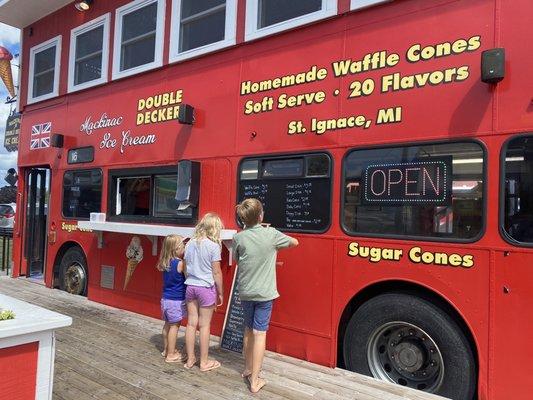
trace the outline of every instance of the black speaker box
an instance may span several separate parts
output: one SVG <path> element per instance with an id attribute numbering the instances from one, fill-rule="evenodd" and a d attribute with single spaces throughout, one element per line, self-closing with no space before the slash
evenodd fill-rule
<path id="1" fill-rule="evenodd" d="M 501 48 L 496 48 L 488 50 L 482 52 L 481 71 L 481 80 L 486 83 L 498 83 L 504 78 L 505 74 L 505 49 Z"/>
<path id="2" fill-rule="evenodd" d="M 50 143 L 51 147 L 62 148 L 64 143 L 64 135 L 60 134 L 52 134 L 50 141 Z"/>
<path id="3" fill-rule="evenodd" d="M 178 119 L 179 123 L 184 124 L 192 125 L 194 122 L 194 108 L 191 106 L 187 104 L 181 104 L 179 107 L 178 115 Z"/>

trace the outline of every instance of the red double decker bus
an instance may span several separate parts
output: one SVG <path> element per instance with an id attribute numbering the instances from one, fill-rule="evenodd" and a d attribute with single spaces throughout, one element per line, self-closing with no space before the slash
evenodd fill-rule
<path id="1" fill-rule="evenodd" d="M 533 351 L 526 340 L 533 332 L 533 160 L 532 57 L 526 43 L 533 33 L 531 1 L 471 0 L 315 0 L 290 2 L 273 0 L 120 0 L 84 2 L 52 1 L 34 8 L 21 0 L 0 3 L 0 20 L 22 28 L 22 65 L 20 95 L 19 186 L 14 247 L 14 275 L 29 277 L 102 303 L 148 315 L 159 317 L 160 277 L 154 267 L 163 236 L 173 231 L 188 236 L 200 216 L 209 210 L 219 213 L 225 222 L 224 243 L 231 250 L 231 237 L 238 228 L 233 207 L 245 197 L 258 197 L 265 205 L 265 221 L 299 239 L 300 247 L 279 254 L 278 285 L 281 296 L 276 302 L 267 347 L 271 350 L 332 367 L 338 366 L 403 385 L 458 399 L 530 399 Z M 224 249 L 223 272 L 228 290 L 236 267 Z M 213 333 L 220 334 L 225 311 L 217 310 Z"/>

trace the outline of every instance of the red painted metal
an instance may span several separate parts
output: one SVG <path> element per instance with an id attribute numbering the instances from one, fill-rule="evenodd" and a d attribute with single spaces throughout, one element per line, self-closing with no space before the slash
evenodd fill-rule
<path id="1" fill-rule="evenodd" d="M 526 399 L 533 390 L 531 381 L 533 350 L 522 341 L 533 333 L 531 271 L 533 251 L 509 245 L 498 234 L 500 148 L 512 133 L 532 131 L 533 58 L 524 43 L 533 35 L 530 0 L 503 2 L 496 0 L 412 0 L 396 1 L 357 12 L 348 12 L 349 1 L 339 0 L 339 16 L 249 43 L 244 42 L 244 0 L 238 3 L 237 46 L 171 65 L 165 55 L 164 67 L 124 79 L 107 84 L 69 95 L 66 91 L 69 40 L 71 29 L 127 3 L 123 0 L 96 2 L 88 13 L 76 13 L 68 6 L 34 23 L 32 37 L 25 28 L 21 93 L 23 116 L 19 146 L 19 168 L 48 165 L 52 171 L 50 222 L 57 226 L 57 241 L 48 245 L 45 283 L 52 286 L 53 266 L 62 243 L 75 240 L 89 256 L 89 299 L 156 317 L 159 313 L 160 276 L 154 268 L 155 260 L 147 251 L 126 291 L 121 290 L 126 261 L 124 254 L 130 235 L 104 234 L 105 246 L 99 251 L 95 234 L 65 230 L 73 223 L 61 216 L 63 171 L 67 169 L 66 149 L 91 145 L 96 148 L 95 161 L 82 168 L 97 166 L 103 169 L 103 212 L 107 209 L 107 173 L 114 168 L 176 164 L 182 158 L 202 161 L 200 212 L 218 211 L 228 228 L 235 228 L 234 207 L 236 201 L 238 164 L 243 156 L 327 150 L 334 160 L 331 228 L 324 235 L 296 234 L 302 245 L 279 255 L 285 266 L 279 270 L 278 281 L 281 297 L 276 304 L 267 348 L 329 366 L 336 366 L 340 317 L 351 300 L 361 291 L 376 283 L 399 280 L 423 287 L 446 300 L 460 316 L 473 337 L 479 365 L 479 399 Z M 486 230 L 481 240 L 471 244 L 415 242 L 427 250 L 474 254 L 475 266 L 469 269 L 412 264 L 408 261 L 372 263 L 347 256 L 348 244 L 354 240 L 342 231 L 340 220 L 341 164 L 347 149 L 387 144 L 468 138 L 479 140 L 487 149 Z M 62 35 L 60 97 L 26 106 L 29 48 L 58 35 Z M 172 121 L 136 126 L 138 99 L 182 89 L 184 102 L 196 108 L 196 123 L 191 127 Z M 290 121 L 302 121 L 309 129 L 312 118 L 330 119 L 359 114 L 375 120 L 378 109 L 402 107 L 402 123 L 327 131 L 323 133 L 288 134 Z M 468 78 L 447 83 L 426 84 L 416 88 L 379 93 L 382 76 L 397 73 L 403 76 L 468 67 Z M 325 79 L 275 90 L 239 95 L 243 81 L 258 82 L 312 70 L 313 66 L 328 70 Z M 360 60 L 365 54 L 383 51 L 400 55 L 398 65 L 334 78 L 332 63 L 344 60 Z M 405 61 L 407 50 L 414 45 L 428 46 L 478 37 L 479 47 L 462 53 L 412 62 Z M 480 57 L 483 50 L 504 46 L 508 57 L 506 78 L 495 88 L 480 81 Z M 53 132 L 65 134 L 65 149 L 28 150 L 32 125 L 52 121 Z M 260 103 L 283 95 L 307 94 L 314 103 L 245 115 L 247 102 Z M 120 139 L 123 128 L 135 135 L 156 134 L 156 143 L 137 149 L 129 145 L 120 152 L 120 141 L 114 149 L 101 148 L 105 131 Z M 110 117 L 123 117 L 123 126 L 86 133 L 79 131 L 88 116 L 95 122 L 104 112 Z M 363 245 L 399 248 L 407 252 L 415 241 L 357 238 Z M 349 99 L 352 81 L 373 79 L 377 86 L 373 94 Z M 101 264 L 116 267 L 115 290 L 100 288 Z M 22 253 L 22 235 L 15 234 L 15 275 L 27 269 Z M 225 252 L 223 270 L 228 289 L 233 272 Z M 224 311 L 216 312 L 214 333 L 220 332 Z M 168 55 L 170 16 L 167 12 L 165 50 Z M 312 93 L 324 92 L 326 99 L 320 103 Z M 151 248 L 151 242 L 142 237 L 143 248 Z M 512 292 L 503 295 L 502 286 L 509 285 Z M 503 258 L 503 251 L 511 251 L 513 257 Z M 20 212 L 16 224 L 23 224 Z M 19 198 L 18 210 L 25 209 Z"/>
<path id="2" fill-rule="evenodd" d="M 26 400 L 35 399 L 37 379 L 37 366 L 39 343 L 35 342 L 0 349 L 0 367 L 3 372 L 3 376 L 0 382 L 0 392 L 3 398 L 13 400 Z"/>

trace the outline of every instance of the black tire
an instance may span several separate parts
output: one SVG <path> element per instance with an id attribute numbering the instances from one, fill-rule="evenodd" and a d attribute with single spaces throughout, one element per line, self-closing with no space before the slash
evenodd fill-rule
<path id="1" fill-rule="evenodd" d="M 62 290 L 73 294 L 85 296 L 87 295 L 88 278 L 87 272 L 88 270 L 85 256 L 82 250 L 78 247 L 72 247 L 66 251 L 61 260 L 59 268 L 60 288 Z"/>
<path id="2" fill-rule="evenodd" d="M 477 374 L 475 360 L 468 341 L 455 321 L 444 311 L 427 300 L 408 294 L 387 293 L 371 299 L 358 308 L 349 321 L 344 338 L 344 361 L 348 370 L 433 393 L 456 400 L 472 400 L 477 386 Z"/>

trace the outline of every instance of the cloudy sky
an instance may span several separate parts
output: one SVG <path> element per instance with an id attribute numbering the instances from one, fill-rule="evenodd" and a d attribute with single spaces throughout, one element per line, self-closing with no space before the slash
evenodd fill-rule
<path id="1" fill-rule="evenodd" d="M 4 136 L 6 120 L 9 115 L 10 105 L 5 104 L 5 101 L 8 95 L 7 91 L 2 81 L 0 79 L 0 187 L 7 185 L 4 179 L 7 169 L 14 167 L 16 167 L 17 159 L 17 152 L 8 153 L 4 147 Z M 14 55 L 18 54 L 20 50 L 19 41 L 19 30 L 4 24 L 0 23 L 0 45 L 6 48 Z M 13 65 L 18 63 L 18 58 L 12 60 L 12 69 L 15 86 L 18 86 L 18 68 Z"/>

